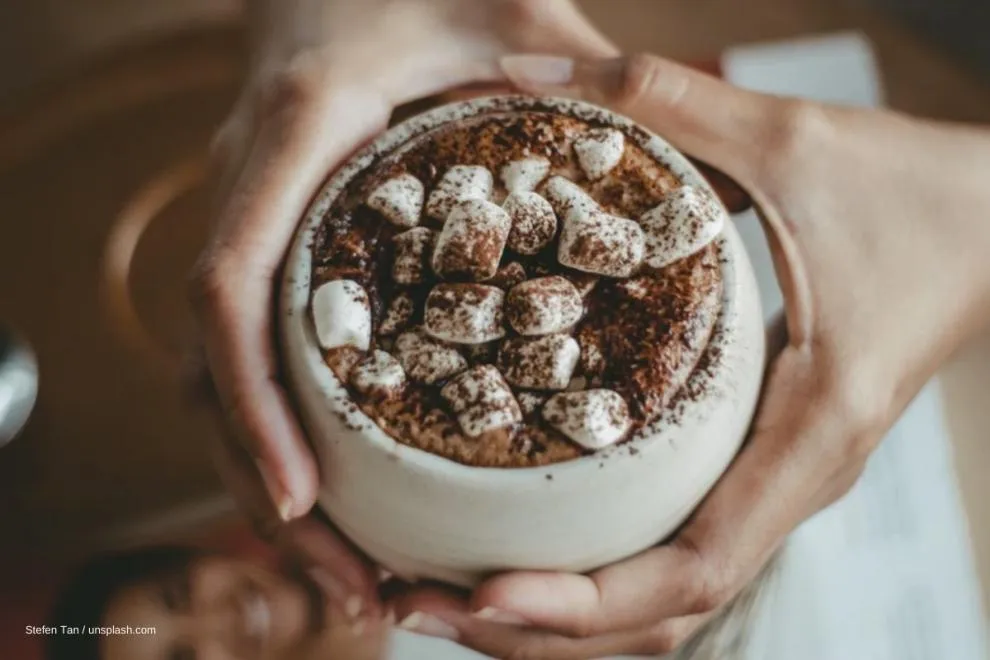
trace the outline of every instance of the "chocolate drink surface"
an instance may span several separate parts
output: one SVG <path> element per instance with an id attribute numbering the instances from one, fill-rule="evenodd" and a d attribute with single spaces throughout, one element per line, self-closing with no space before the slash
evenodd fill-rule
<path id="1" fill-rule="evenodd" d="M 532 110 L 489 114 L 440 127 L 383 156 L 354 179 L 326 211 L 313 243 L 311 311 L 325 358 L 361 410 L 394 440 L 467 465 L 482 467 L 531 467 L 567 461 L 622 443 L 653 422 L 675 402 L 706 355 L 721 307 L 723 281 L 717 237 L 726 213 L 708 191 L 687 185 L 622 131 L 588 119 Z"/>

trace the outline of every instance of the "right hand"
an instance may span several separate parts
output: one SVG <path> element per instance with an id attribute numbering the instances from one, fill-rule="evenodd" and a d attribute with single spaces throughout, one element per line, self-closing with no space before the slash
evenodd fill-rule
<path id="1" fill-rule="evenodd" d="M 770 367 L 749 440 L 728 471 L 683 528 L 667 543 L 585 576 L 556 572 L 518 572 L 492 577 L 465 602 L 451 594 L 427 588 L 403 595 L 395 604 L 399 620 L 432 622 L 430 628 L 494 657 L 570 660 L 617 655 L 666 653 L 684 642 L 749 583 L 794 527 L 851 489 L 883 435 L 941 363 L 990 318 L 990 207 L 990 134 L 984 129 L 936 124 L 884 112 L 835 107 L 751 93 L 658 57 L 643 55 L 630 58 L 586 61 L 526 56 L 506 58 L 502 66 L 523 92 L 587 99 L 622 112 L 738 181 L 762 211 L 784 297 L 789 342 Z"/>
<path id="2" fill-rule="evenodd" d="M 207 361 L 228 432 L 215 450 L 222 477 L 248 516 L 264 534 L 294 545 L 295 530 L 283 524 L 306 515 L 314 505 L 319 485 L 318 467 L 280 379 L 275 333 L 274 309 L 280 264 L 297 225 L 319 184 L 358 148 L 384 130 L 396 106 L 471 83 L 491 83 L 502 79 L 497 57 L 518 48 L 599 57 L 616 52 L 567 0 L 249 0 L 256 44 L 243 93 L 215 141 L 219 208 L 213 233 L 193 277 L 192 297 L 200 323 Z M 321 560 L 339 559 L 330 569 L 371 607 L 375 600 L 374 571 L 341 539 L 327 528 Z"/>

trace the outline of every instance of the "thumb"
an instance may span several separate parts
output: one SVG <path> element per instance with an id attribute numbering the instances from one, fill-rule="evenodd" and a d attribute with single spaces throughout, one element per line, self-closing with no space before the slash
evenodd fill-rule
<path id="1" fill-rule="evenodd" d="M 626 115 L 669 140 L 685 152 L 721 170 L 744 185 L 753 183 L 750 168 L 766 145 L 784 104 L 777 98 L 740 89 L 709 75 L 650 54 L 643 54 L 611 59 L 583 60 L 526 54 L 503 57 L 501 63 L 504 73 L 517 87 L 529 93 L 577 98 L 606 106 Z"/>

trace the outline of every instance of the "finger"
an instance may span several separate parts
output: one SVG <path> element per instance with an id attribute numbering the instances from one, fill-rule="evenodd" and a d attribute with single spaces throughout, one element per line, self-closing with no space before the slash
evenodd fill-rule
<path id="1" fill-rule="evenodd" d="M 452 590 L 440 587 L 417 588 L 396 598 L 391 604 L 400 629 L 419 634 L 452 640 L 488 656 L 499 658 L 530 658 L 542 660 L 581 660 L 625 654 L 655 655 L 669 652 L 680 646 L 711 619 L 711 614 L 695 615 L 667 621 L 641 630 L 583 638 L 569 636 L 529 626 L 517 618 L 490 610 L 472 614 L 462 596 Z"/>
<path id="2" fill-rule="evenodd" d="M 247 517 L 258 536 L 267 541 L 273 541 L 282 522 L 271 500 L 267 495 L 263 481 L 254 463 L 238 442 L 234 440 L 224 425 L 210 438 L 214 465 L 222 482 L 238 503 L 243 514 Z"/>
<path id="3" fill-rule="evenodd" d="M 298 561 L 315 581 L 335 602 L 339 610 L 352 619 L 381 616 L 381 608 L 378 596 L 378 575 L 375 566 L 324 519 L 311 515 L 284 525 L 279 530 L 275 543 L 283 552 Z"/>
<path id="4" fill-rule="evenodd" d="M 255 461 L 255 466 L 282 519 L 289 520 L 305 514 L 314 503 L 318 482 L 317 467 L 285 393 L 279 383 L 278 363 L 273 342 L 275 277 L 282 256 L 309 199 L 327 173 L 355 147 L 383 127 L 388 115 L 388 107 L 355 91 L 339 90 L 329 99 L 295 86 L 274 94 L 273 109 L 266 114 L 246 163 L 222 212 L 212 239 L 201 260 L 194 283 L 193 297 L 202 327 L 205 349 L 221 404 L 238 439 Z"/>
<path id="5" fill-rule="evenodd" d="M 586 60 L 530 55 L 515 55 L 502 58 L 502 69 L 513 84 L 530 93 L 560 95 L 587 100 L 613 108 L 670 140 L 687 153 L 724 172 L 748 189 L 753 184 L 751 163 L 764 151 L 779 114 L 779 104 L 775 98 L 737 88 L 705 73 L 652 55 L 642 55 L 613 59 Z"/>
<path id="6" fill-rule="evenodd" d="M 657 620 L 709 612 L 725 604 L 754 577 L 787 535 L 801 521 L 833 500 L 851 483 L 844 472 L 850 459 L 843 448 L 844 430 L 841 417 L 821 403 L 819 372 L 807 367 L 805 354 L 788 347 L 778 361 L 767 385 L 767 394 L 750 442 L 674 541 L 587 576 L 551 573 L 519 573 L 496 577 L 478 589 L 472 604 L 475 609 L 490 607 L 522 616 L 533 624 L 578 636 L 639 628 Z"/>

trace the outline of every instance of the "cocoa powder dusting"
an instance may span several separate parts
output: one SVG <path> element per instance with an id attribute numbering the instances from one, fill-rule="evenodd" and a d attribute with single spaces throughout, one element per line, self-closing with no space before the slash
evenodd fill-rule
<path id="1" fill-rule="evenodd" d="M 365 288 L 372 304 L 373 350 L 380 342 L 374 338 L 394 298 L 406 294 L 415 304 L 410 326 L 422 323 L 422 307 L 431 288 L 440 282 L 427 266 L 425 282 L 412 285 L 396 285 L 391 272 L 394 236 L 402 231 L 363 204 L 369 192 L 386 180 L 405 172 L 424 183 L 427 198 L 445 172 L 454 165 L 481 165 L 496 175 L 492 201 L 500 204 L 507 194 L 497 174 L 507 162 L 540 155 L 551 162 L 551 176 L 563 175 L 580 184 L 609 214 L 633 220 L 658 204 L 665 194 L 681 184 L 675 176 L 634 143 L 645 136 L 629 131 L 624 159 L 608 176 L 591 183 L 583 177 L 570 147 L 576 137 L 604 122 L 593 113 L 579 119 L 537 111 L 518 112 L 507 106 L 504 110 L 417 136 L 395 153 L 382 156 L 373 166 L 358 176 L 330 208 L 314 238 L 313 290 L 333 279 L 352 279 Z M 678 401 L 705 396 L 705 373 L 718 367 L 719 349 L 711 340 L 720 309 L 722 278 L 717 245 L 664 269 L 637 273 L 637 287 L 624 287 L 625 280 L 601 278 L 563 268 L 557 261 L 556 241 L 532 256 L 506 251 L 493 284 L 509 290 L 522 279 L 558 274 L 571 280 L 584 298 L 586 313 L 572 333 L 583 349 L 577 373 L 592 386 L 613 389 L 626 399 L 634 424 L 630 437 L 665 411 L 675 415 Z M 356 406 L 395 440 L 467 465 L 504 468 L 547 465 L 580 457 L 585 452 L 543 421 L 538 411 L 525 412 L 522 423 L 467 438 L 440 392 L 445 382 L 429 385 L 410 383 L 402 396 L 362 398 L 352 391 Z M 343 382 L 360 355 L 351 349 L 331 351 L 326 360 Z M 458 349 L 472 365 L 499 363 L 496 343 Z M 443 224 L 422 215 L 421 226 L 439 230 Z M 590 244 L 579 249 L 596 250 L 601 246 Z M 509 329 L 507 340 L 517 336 Z"/>

